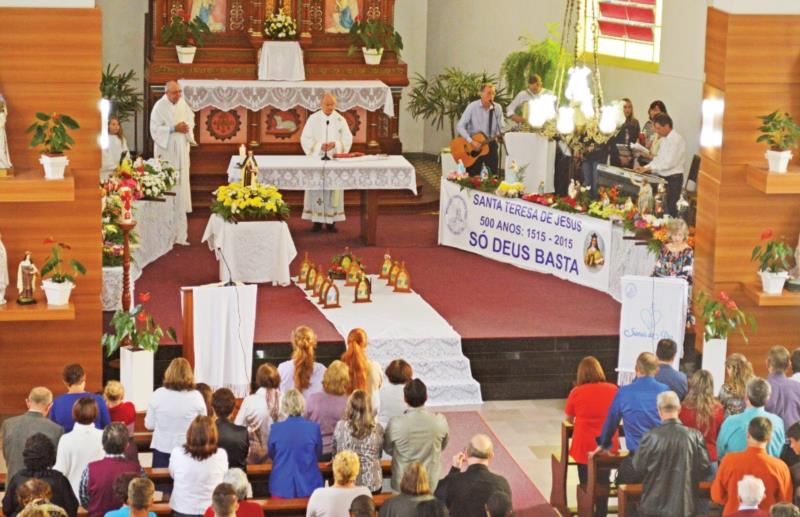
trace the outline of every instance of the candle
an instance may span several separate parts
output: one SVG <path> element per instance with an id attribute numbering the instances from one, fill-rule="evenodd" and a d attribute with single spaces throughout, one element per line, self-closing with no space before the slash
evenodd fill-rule
<path id="1" fill-rule="evenodd" d="M 129 187 L 121 187 L 119 193 L 120 191 L 120 197 L 123 205 L 122 209 L 121 224 L 131 224 L 133 220 L 131 208 L 131 199 L 132 195 Z"/>
<path id="2" fill-rule="evenodd" d="M 244 144 L 241 144 L 239 148 L 239 157 L 242 162 L 246 159 L 247 154 L 246 153 L 246 148 Z"/>

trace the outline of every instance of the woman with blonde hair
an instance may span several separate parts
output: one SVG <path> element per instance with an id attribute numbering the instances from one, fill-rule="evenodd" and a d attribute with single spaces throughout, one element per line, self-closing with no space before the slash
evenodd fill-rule
<path id="1" fill-rule="evenodd" d="M 655 264 L 652 276 L 657 277 L 667 277 L 684 279 L 688 285 L 687 324 L 694 324 L 694 318 L 692 304 L 692 292 L 694 252 L 688 242 L 689 232 L 686 222 L 682 219 L 674 218 L 667 223 L 667 232 L 668 240 L 662 247 Z"/>
<path id="2" fill-rule="evenodd" d="M 725 417 L 737 414 L 743 412 L 746 406 L 746 385 L 748 381 L 754 377 L 753 369 L 752 365 L 742 353 L 733 353 L 727 358 L 725 363 L 726 371 L 726 382 L 722 385 L 719 395 L 719 399 L 724 409 Z"/>
<path id="3" fill-rule="evenodd" d="M 113 380 L 109 380 L 106 385 L 103 392 L 103 396 L 109 411 L 111 422 L 122 422 L 127 426 L 130 434 L 133 435 L 136 415 L 136 410 L 134 404 L 129 401 L 124 401 L 124 387 L 119 381 Z"/>
<path id="4" fill-rule="evenodd" d="M 713 391 L 714 386 L 712 374 L 706 370 L 698 370 L 690 378 L 688 382 L 688 392 L 680 408 L 679 419 L 684 425 L 698 430 L 703 434 L 710 460 L 712 463 L 717 461 L 717 451 L 716 446 L 717 438 L 724 416 L 722 405 L 715 399 Z"/>
<path id="5" fill-rule="evenodd" d="M 349 384 L 349 376 L 348 367 L 342 362 L 337 360 L 332 362 L 326 371 L 323 380 L 323 392 L 315 393 L 307 398 L 306 409 L 306 418 L 319 424 L 321 429 L 323 445 L 323 453 L 319 461 L 330 461 L 332 457 L 332 438 L 337 422 L 343 418 L 348 400 L 347 391 Z"/>
<path id="6" fill-rule="evenodd" d="M 358 389 L 350 395 L 344 419 L 339 421 L 336 425 L 333 436 L 332 449 L 334 455 L 343 450 L 352 450 L 358 455 L 361 466 L 361 470 L 356 481 L 356 485 L 368 487 L 373 494 L 379 493 L 382 488 L 382 472 L 380 462 L 382 453 L 384 437 L 384 428 L 375 421 L 374 414 L 370 405 L 370 400 L 365 391 Z"/>
<path id="7" fill-rule="evenodd" d="M 292 389 L 296 389 L 302 393 L 304 397 L 323 391 L 322 380 L 326 369 L 322 364 L 315 362 L 315 352 L 317 344 L 317 337 L 314 331 L 306 326 L 299 326 L 292 333 L 291 339 L 293 351 L 291 360 L 280 363 L 277 369 L 281 379 L 280 392 L 285 393 Z"/>
<path id="8" fill-rule="evenodd" d="M 163 386 L 154 391 L 149 403 L 144 423 L 146 429 L 153 431 L 151 446 L 153 450 L 152 467 L 157 468 L 169 467 L 171 451 L 184 443 L 187 430 L 196 416 L 205 416 L 207 412 L 206 404 L 202 395 L 196 390 L 191 366 L 185 358 L 174 358 L 164 374 Z"/>
<path id="9" fill-rule="evenodd" d="M 347 337 L 347 347 L 340 359 L 348 366 L 350 374 L 350 384 L 348 393 L 352 393 L 359 389 L 364 390 L 370 397 L 374 414 L 378 413 L 380 405 L 380 390 L 383 379 L 380 365 L 375 361 L 367 358 L 366 351 L 368 341 L 366 332 L 359 327 L 350 331 Z"/>
<path id="10" fill-rule="evenodd" d="M 280 412 L 281 394 L 280 390 L 281 378 L 276 367 L 269 363 L 264 363 L 259 366 L 256 375 L 255 383 L 258 388 L 255 392 L 244 399 L 234 421 L 235 424 L 244 426 L 248 428 L 249 443 L 248 464 L 254 464 L 265 463 L 268 457 L 267 450 L 268 439 L 271 424 L 280 420 Z"/>
<path id="11" fill-rule="evenodd" d="M 335 517 L 349 515 L 349 510 L 352 500 L 361 495 L 371 496 L 367 487 L 357 486 L 354 482 L 360 470 L 359 458 L 354 452 L 346 450 L 337 454 L 333 460 L 334 485 L 330 487 L 318 488 L 312 493 L 307 506 L 306 517 Z"/>
<path id="12" fill-rule="evenodd" d="M 421 463 L 417 462 L 413 462 L 408 465 L 405 470 L 402 477 L 400 488 L 401 493 L 386 501 L 382 506 L 379 513 L 379 517 L 404 517 L 410 515 L 414 515 L 418 504 L 423 501 L 429 500 L 434 498 L 430 491 L 427 471 Z"/>

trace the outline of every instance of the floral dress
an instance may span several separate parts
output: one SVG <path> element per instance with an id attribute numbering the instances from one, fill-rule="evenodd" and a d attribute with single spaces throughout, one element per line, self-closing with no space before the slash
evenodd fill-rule
<path id="1" fill-rule="evenodd" d="M 688 247 L 677 253 L 671 251 L 665 244 L 657 258 L 652 277 L 668 277 L 681 278 L 687 280 L 688 286 L 687 323 L 694 324 L 694 318 L 692 307 L 693 262 L 693 249 Z"/>
<path id="2" fill-rule="evenodd" d="M 732 415 L 742 413 L 746 407 L 744 397 L 737 396 L 732 390 L 728 384 L 723 384 L 720 390 L 719 397 L 720 402 L 724 408 L 725 418 Z"/>
<path id="3" fill-rule="evenodd" d="M 332 446 L 332 452 L 333 456 L 344 450 L 351 450 L 358 455 L 360 463 L 360 471 L 355 482 L 356 486 L 364 486 L 369 488 L 371 492 L 376 493 L 381 489 L 382 485 L 381 454 L 382 456 L 384 428 L 376 422 L 372 432 L 367 437 L 360 439 L 353 436 L 350 424 L 344 420 L 339 420 L 334 431 Z"/>

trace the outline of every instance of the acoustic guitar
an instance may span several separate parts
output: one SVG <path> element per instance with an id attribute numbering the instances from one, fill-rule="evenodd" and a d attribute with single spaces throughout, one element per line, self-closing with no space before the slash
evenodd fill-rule
<path id="1" fill-rule="evenodd" d="M 492 139 L 487 138 L 484 133 L 480 132 L 472 135 L 473 142 L 481 143 L 481 148 L 475 149 L 471 143 L 464 138 L 459 136 L 453 140 L 450 145 L 451 154 L 456 164 L 461 160 L 465 167 L 470 167 L 481 157 L 486 156 L 489 152 Z"/>

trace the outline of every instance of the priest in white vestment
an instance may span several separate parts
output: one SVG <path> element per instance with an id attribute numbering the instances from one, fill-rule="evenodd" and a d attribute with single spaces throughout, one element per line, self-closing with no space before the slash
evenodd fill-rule
<path id="1" fill-rule="evenodd" d="M 178 183 L 176 197 L 176 232 L 175 243 L 182 245 L 188 245 L 188 227 L 186 214 L 192 212 L 192 205 L 189 172 L 190 162 L 190 145 L 196 145 L 194 138 L 194 114 L 182 97 L 181 89 L 177 82 L 169 81 L 166 85 L 166 94 L 154 104 L 150 118 L 150 133 L 154 143 L 154 151 L 155 157 L 167 160 L 175 169 L 178 173 Z"/>
<path id="2" fill-rule="evenodd" d="M 321 103 L 321 110 L 311 115 L 307 120 L 304 126 L 301 137 L 301 143 L 304 153 L 308 156 L 321 158 L 326 155 L 332 158 L 335 153 L 348 153 L 352 144 L 353 137 L 346 120 L 342 115 L 335 111 L 336 99 L 331 93 L 326 93 L 323 97 Z M 345 220 L 344 207 L 344 194 L 342 190 L 334 190 L 325 188 L 324 190 L 310 190 L 305 193 L 302 218 L 313 222 L 312 231 L 320 231 L 324 222 L 329 232 L 336 232 L 335 222 Z"/>

